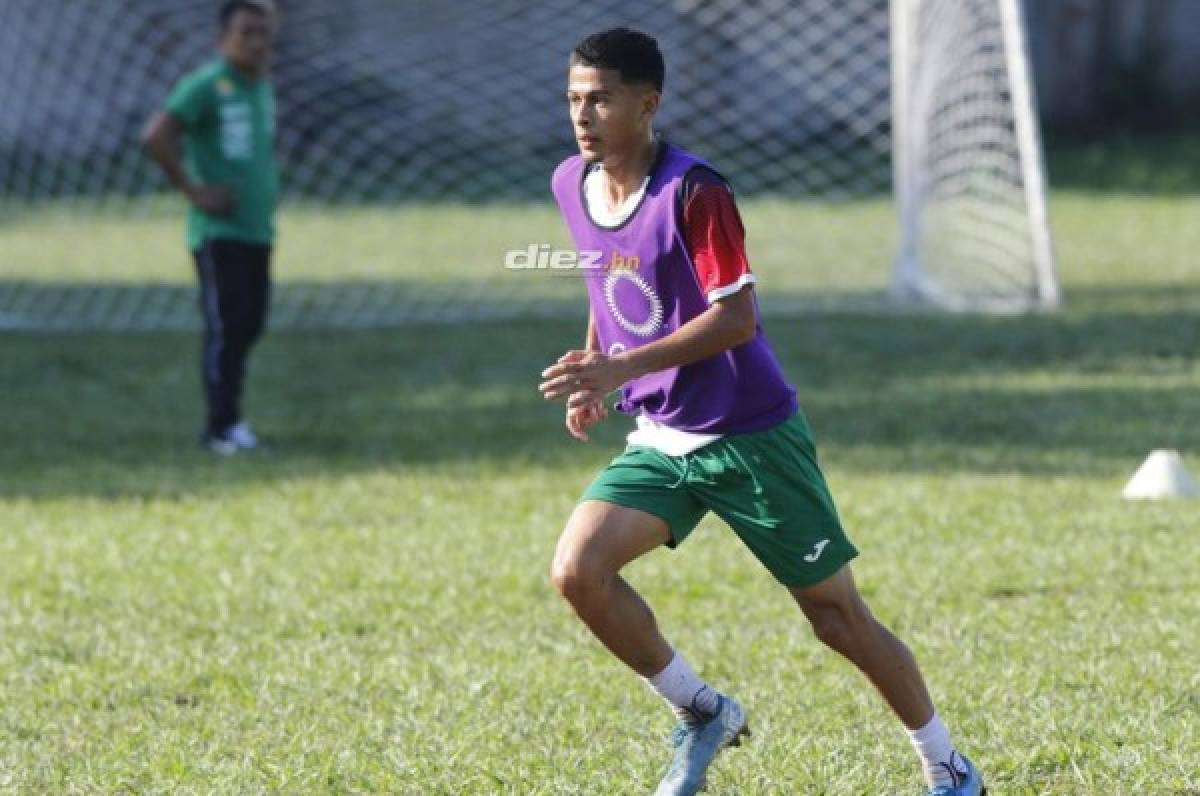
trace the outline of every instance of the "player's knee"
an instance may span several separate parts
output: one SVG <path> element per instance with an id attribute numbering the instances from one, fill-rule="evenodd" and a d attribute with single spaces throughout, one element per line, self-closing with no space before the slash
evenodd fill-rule
<path id="1" fill-rule="evenodd" d="M 560 595 L 573 604 L 583 604 L 593 597 L 603 585 L 604 577 L 600 569 L 591 562 L 588 557 L 572 550 L 561 550 L 556 555 L 551 568 L 551 580 Z"/>
<path id="2" fill-rule="evenodd" d="M 809 619 L 815 634 L 819 640 L 827 646 L 835 650 L 842 651 L 846 649 L 852 637 L 848 625 L 840 613 L 832 610 L 822 610 L 810 614 Z"/>
<path id="3" fill-rule="evenodd" d="M 866 635 L 874 631 L 874 620 L 868 608 L 859 600 L 849 600 L 824 604 L 810 608 L 806 612 L 815 634 L 821 642 L 833 649 L 844 653 L 852 651 L 862 644 Z"/>

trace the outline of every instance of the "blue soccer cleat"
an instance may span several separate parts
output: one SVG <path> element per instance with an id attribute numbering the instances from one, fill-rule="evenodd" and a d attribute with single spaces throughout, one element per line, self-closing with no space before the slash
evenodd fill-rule
<path id="1" fill-rule="evenodd" d="M 744 710 L 738 702 L 730 697 L 719 696 L 717 710 L 713 715 L 701 722 L 681 721 L 675 729 L 673 737 L 675 752 L 671 766 L 655 792 L 655 796 L 693 796 L 704 786 L 707 768 L 720 750 L 728 746 L 739 746 L 742 737 L 749 735 Z"/>
<path id="2" fill-rule="evenodd" d="M 950 769 L 956 782 L 955 786 L 934 786 L 928 792 L 928 796 L 986 796 L 987 790 L 982 778 L 975 766 L 964 756 L 958 755 L 966 770 L 961 772 L 948 764 L 940 764 Z"/>

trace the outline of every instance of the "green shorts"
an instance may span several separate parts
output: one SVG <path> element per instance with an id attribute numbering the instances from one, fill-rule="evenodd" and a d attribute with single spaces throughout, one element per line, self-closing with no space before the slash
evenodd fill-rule
<path id="1" fill-rule="evenodd" d="M 643 511 L 663 519 L 670 530 L 669 547 L 680 545 L 710 509 L 726 522 L 777 580 L 788 587 L 813 585 L 827 578 L 858 554 L 841 526 L 833 500 L 817 461 L 815 447 L 804 415 L 798 412 L 785 422 L 764 431 L 727 436 L 684 456 L 670 456 L 650 447 L 631 446 L 613 460 L 586 489 L 581 500 L 597 500 Z"/>

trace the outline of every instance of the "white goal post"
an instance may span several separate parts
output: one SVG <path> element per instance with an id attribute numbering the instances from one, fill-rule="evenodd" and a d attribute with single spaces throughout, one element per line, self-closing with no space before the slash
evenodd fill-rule
<path id="1" fill-rule="evenodd" d="M 1020 0 L 891 0 L 891 11 L 894 196 L 900 225 L 900 239 L 892 273 L 892 294 L 900 300 L 926 302 L 956 311 L 1013 312 L 1055 308 L 1060 302 L 1046 203 L 1045 172 Z"/>

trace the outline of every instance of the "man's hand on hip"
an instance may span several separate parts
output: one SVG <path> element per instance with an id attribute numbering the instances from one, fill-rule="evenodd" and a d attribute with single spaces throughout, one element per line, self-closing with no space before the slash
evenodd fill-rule
<path id="1" fill-rule="evenodd" d="M 229 187 L 221 185 L 200 185 L 189 188 L 188 197 L 194 206 L 208 215 L 218 217 L 226 217 L 232 215 L 236 206 L 236 202 L 233 192 Z"/>

